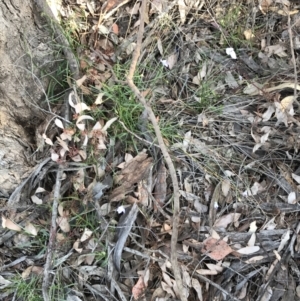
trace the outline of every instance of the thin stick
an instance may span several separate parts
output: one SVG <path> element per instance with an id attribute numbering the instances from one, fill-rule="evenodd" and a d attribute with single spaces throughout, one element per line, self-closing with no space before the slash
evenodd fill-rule
<path id="1" fill-rule="evenodd" d="M 146 144 L 150 145 L 151 146 L 160 147 L 160 146 L 154 143 L 147 141 L 149 140 L 144 139 L 128 129 L 122 121 L 118 120 L 118 121 L 126 131 L 135 137 L 139 140 Z"/>
<path id="2" fill-rule="evenodd" d="M 60 195 L 60 190 L 62 178 L 63 171 L 63 167 L 59 166 L 56 177 L 56 181 L 54 189 L 53 201 L 52 210 L 52 215 L 50 233 L 48 247 L 48 251 L 44 268 L 44 274 L 42 288 L 42 292 L 44 300 L 45 301 L 50 301 L 49 291 L 50 281 L 50 274 L 52 267 L 52 258 L 55 246 L 56 234 L 56 230 L 57 228 L 56 223 L 58 207 Z"/>
<path id="3" fill-rule="evenodd" d="M 297 87 L 298 83 L 297 78 L 297 68 L 295 56 L 294 51 L 293 37 L 291 23 L 290 13 L 287 10 L 288 20 L 288 29 L 290 44 L 290 49 L 292 57 L 292 61 L 294 70 L 294 101 L 297 102 Z"/>
<path id="4" fill-rule="evenodd" d="M 239 301 L 240 301 L 239 299 L 235 297 L 230 293 L 226 291 L 226 290 L 216 283 L 205 277 L 201 275 L 197 274 L 196 275 L 197 277 L 213 286 L 229 297 L 230 297 L 230 300 Z"/>
<path id="5" fill-rule="evenodd" d="M 143 37 L 144 29 L 144 21 L 145 11 L 147 0 L 143 0 L 142 3 L 140 12 L 141 12 L 140 24 L 139 31 L 137 37 L 137 42 L 135 50 L 133 56 L 127 80 L 129 86 L 146 110 L 151 121 L 161 150 L 170 173 L 172 181 L 173 187 L 174 200 L 172 232 L 171 243 L 171 262 L 174 274 L 174 275 L 181 301 L 187 301 L 187 299 L 183 285 L 180 271 L 177 260 L 177 242 L 178 236 L 179 214 L 180 207 L 179 202 L 179 187 L 176 173 L 175 168 L 170 156 L 166 147 L 159 127 L 155 116 L 151 108 L 146 101 L 146 100 L 135 85 L 133 81 L 134 73 L 136 69 L 138 59 L 140 55 L 142 41 Z"/>

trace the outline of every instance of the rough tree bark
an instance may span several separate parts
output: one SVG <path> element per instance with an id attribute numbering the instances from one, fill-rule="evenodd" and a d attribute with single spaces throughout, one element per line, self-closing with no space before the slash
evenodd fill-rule
<path id="1" fill-rule="evenodd" d="M 36 146 L 35 133 L 37 127 L 45 118 L 48 108 L 45 93 L 46 88 L 49 82 L 49 75 L 56 69 L 59 62 L 56 47 L 49 34 L 49 27 L 46 20 L 30 0 L 5 0 L 0 2 L 0 198 L 7 198 L 20 183 L 33 169 L 32 158 L 28 157 L 34 150 Z"/>

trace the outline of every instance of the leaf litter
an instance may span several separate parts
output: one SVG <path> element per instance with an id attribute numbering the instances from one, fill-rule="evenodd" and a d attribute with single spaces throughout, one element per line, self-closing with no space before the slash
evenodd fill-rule
<path id="1" fill-rule="evenodd" d="M 299 249 L 297 221 L 300 209 L 298 204 L 300 176 L 298 157 L 299 145 L 298 101 L 292 93 L 299 88 L 288 75 L 293 73 L 287 15 L 297 33 L 300 29 L 296 22 L 299 13 L 297 5 L 288 1 L 262 1 L 258 4 L 233 1 L 229 3 L 217 2 L 211 8 L 207 3 L 178 1 L 168 8 L 166 2 L 152 1 L 147 9 L 145 36 L 137 77 L 144 92 L 149 89 L 149 102 L 153 105 L 180 180 L 181 205 L 177 256 L 185 282 L 185 293 L 190 300 L 209 300 L 225 296 L 237 298 L 252 296 L 254 300 L 279 300 L 281 292 L 296 291 L 299 260 L 295 247 Z M 69 101 L 73 113 L 72 125 L 66 124 L 63 119 L 54 118 L 41 132 L 41 136 L 51 153 L 52 163 L 38 168 L 26 185 L 29 193 L 16 197 L 30 211 L 3 209 L 1 243 L 4 250 L 14 247 L 11 257 L 1 254 L 5 270 L 12 274 L 22 274 L 25 279 L 39 275 L 42 269 L 37 259 L 20 264 L 14 261 L 25 256 L 35 256 L 38 252 L 37 240 L 49 236 L 48 227 L 51 217 L 42 206 L 52 204 L 53 164 L 63 164 L 66 169 L 57 216 L 56 251 L 58 255 L 54 271 L 57 279 L 73 279 L 79 286 L 65 293 L 67 300 L 85 300 L 95 295 L 101 300 L 108 300 L 111 295 L 120 300 L 130 300 L 130 296 L 152 300 L 170 300 L 179 296 L 170 263 L 170 243 L 172 232 L 172 187 L 169 173 L 159 153 L 154 149 L 155 139 L 148 123 L 145 130 L 136 134 L 148 142 L 137 140 L 131 145 L 128 141 L 137 138 L 129 133 L 119 132 L 117 118 L 124 122 L 124 117 L 115 106 L 117 100 L 106 87 L 119 85 L 125 78 L 118 72 L 122 62 L 128 62 L 136 45 L 136 34 L 139 23 L 139 6 L 130 2 L 108 1 L 103 12 L 100 3 L 80 0 L 80 5 L 67 1 L 60 11 L 63 17 L 77 24 L 76 33 L 84 50 L 78 53 L 83 75 L 77 83 L 80 97 L 70 94 Z M 5 289 L 2 297 L 11 295 L 12 277 L 3 273 L 0 278 L 1 288 Z M 268 39 L 260 28 L 268 22 L 272 22 L 272 14 L 276 14 L 279 21 L 275 29 L 268 28 Z M 87 19 L 79 19 L 83 11 Z M 137 121 L 130 131 L 139 127 Z M 246 25 L 245 15 L 251 16 Z M 120 278 L 113 274 L 120 271 Z M 296 68 L 300 64 L 296 56 Z M 298 52 L 295 42 L 293 51 Z"/>

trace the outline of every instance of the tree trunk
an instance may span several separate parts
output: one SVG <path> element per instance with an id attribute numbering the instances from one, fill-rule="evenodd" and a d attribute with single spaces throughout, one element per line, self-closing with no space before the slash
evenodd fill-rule
<path id="1" fill-rule="evenodd" d="M 45 118 L 49 105 L 45 91 L 50 79 L 49 75 L 57 68 L 57 51 L 55 51 L 55 44 L 51 39 L 48 30 L 47 21 L 29 0 L 5 0 L 0 2 L 0 197 L 7 198 L 20 183 L 32 170 L 33 166 L 30 153 L 34 152 L 37 143 L 35 134 L 38 126 Z"/>

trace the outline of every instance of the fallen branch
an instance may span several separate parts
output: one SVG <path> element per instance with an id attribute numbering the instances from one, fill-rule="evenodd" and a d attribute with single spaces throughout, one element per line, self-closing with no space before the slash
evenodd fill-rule
<path id="1" fill-rule="evenodd" d="M 137 98 L 147 111 L 149 117 L 155 131 L 156 136 L 160 148 L 164 157 L 166 163 L 169 169 L 170 175 L 172 180 L 173 188 L 173 193 L 174 199 L 172 232 L 171 243 L 171 262 L 174 274 L 174 275 L 181 301 L 187 301 L 187 299 L 183 285 L 179 266 L 177 260 L 177 243 L 178 237 L 179 215 L 180 206 L 179 203 L 179 187 L 176 173 L 174 165 L 166 147 L 158 124 L 155 116 L 152 109 L 148 104 L 145 99 L 136 86 L 133 81 L 134 74 L 140 54 L 144 30 L 144 21 L 145 11 L 147 0 L 143 0 L 140 12 L 141 12 L 140 25 L 137 37 L 137 42 L 135 50 L 133 56 L 132 61 L 127 79 L 128 84 L 131 89 L 134 93 Z"/>
<path id="2" fill-rule="evenodd" d="M 50 275 L 52 267 L 52 261 L 53 253 L 55 248 L 56 232 L 57 227 L 56 223 L 58 206 L 59 202 L 60 194 L 60 190 L 63 172 L 63 167 L 59 166 L 56 177 L 56 181 L 54 189 L 53 201 L 52 208 L 52 215 L 50 233 L 49 237 L 48 250 L 47 256 L 46 258 L 46 262 L 44 266 L 44 274 L 42 288 L 42 292 L 44 300 L 45 301 L 50 301 L 49 293 L 50 279 Z"/>
<path id="3" fill-rule="evenodd" d="M 281 266 L 287 264 L 291 256 L 293 257 L 294 253 L 294 251 L 293 250 L 295 241 L 299 233 L 300 229 L 300 221 L 297 225 L 297 227 L 286 249 L 281 258 L 281 260 L 277 261 L 277 262 L 274 268 L 270 274 L 268 280 L 261 288 L 260 294 L 259 295 L 257 299 L 257 301 L 259 301 L 263 300 L 264 295 L 272 280 L 274 280 L 274 278 L 276 274 Z"/>

